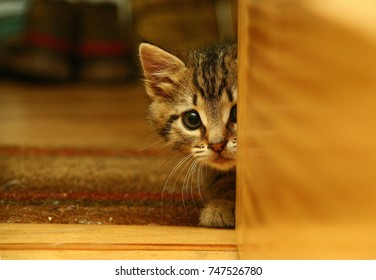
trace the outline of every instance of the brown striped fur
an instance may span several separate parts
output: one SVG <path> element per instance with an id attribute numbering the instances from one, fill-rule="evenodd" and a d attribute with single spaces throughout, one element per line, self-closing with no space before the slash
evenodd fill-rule
<path id="1" fill-rule="evenodd" d="M 210 175 L 206 176 L 206 193 L 208 200 L 201 214 L 200 222 L 201 226 L 218 227 L 234 227 L 235 223 L 234 211 L 235 191 L 235 173 L 237 138 L 236 108 L 237 100 L 237 44 L 226 44 L 214 46 L 200 51 L 189 51 L 184 61 L 172 54 L 150 44 L 142 43 L 140 47 L 140 56 L 145 78 L 145 84 L 147 93 L 151 99 L 149 110 L 150 120 L 152 124 L 171 149 L 187 154 L 186 160 L 202 175 L 202 166 L 209 170 Z"/>

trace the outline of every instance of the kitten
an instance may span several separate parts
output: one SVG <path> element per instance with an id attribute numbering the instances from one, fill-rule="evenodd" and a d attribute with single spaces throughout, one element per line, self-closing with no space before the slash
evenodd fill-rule
<path id="1" fill-rule="evenodd" d="M 152 124 L 170 147 L 174 150 L 191 156 L 201 164 L 207 166 L 209 173 L 206 179 L 206 193 L 208 199 L 200 215 L 200 225 L 208 227 L 226 227 L 233 228 L 235 224 L 235 191 L 237 135 L 237 48 L 236 44 L 227 44 L 215 46 L 202 51 L 189 51 L 185 62 L 173 55 L 151 44 L 141 43 L 139 50 L 141 62 L 144 71 L 146 91 L 151 99 L 149 111 Z"/>

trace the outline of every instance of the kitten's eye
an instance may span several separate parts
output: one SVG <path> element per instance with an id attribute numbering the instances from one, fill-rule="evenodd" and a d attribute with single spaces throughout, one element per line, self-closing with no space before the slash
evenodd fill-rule
<path id="1" fill-rule="evenodd" d="M 184 125 L 187 129 L 192 130 L 198 129 L 201 125 L 201 120 L 198 112 L 194 110 L 190 110 L 192 111 L 188 111 L 183 114 L 182 119 Z"/>
<path id="2" fill-rule="evenodd" d="M 231 110 L 230 113 L 230 121 L 236 123 L 237 121 L 237 105 L 234 105 Z"/>

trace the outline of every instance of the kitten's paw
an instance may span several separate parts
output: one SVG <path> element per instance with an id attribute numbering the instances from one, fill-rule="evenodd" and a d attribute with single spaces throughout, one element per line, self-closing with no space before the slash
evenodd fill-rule
<path id="1" fill-rule="evenodd" d="M 202 211 L 200 217 L 200 225 L 205 227 L 220 228 L 235 228 L 235 206 L 234 202 L 232 202 L 221 200 L 215 200 L 209 202 Z"/>

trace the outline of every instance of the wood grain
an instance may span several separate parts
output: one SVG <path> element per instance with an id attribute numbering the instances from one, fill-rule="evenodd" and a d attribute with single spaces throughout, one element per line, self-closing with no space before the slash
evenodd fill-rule
<path id="1" fill-rule="evenodd" d="M 1 256 L 3 260 L 236 260 L 238 257 L 237 252 L 233 251 L 203 251 L 205 250 L 196 251 L 174 250 L 176 251 L 160 250 L 134 250 L 130 251 L 126 250 L 117 251 L 109 250 L 1 250 Z"/>
<path id="2" fill-rule="evenodd" d="M 182 227 L 140 226 L 108 226 L 86 225 L 46 225 L 24 224 L 0 224 L 0 245 L 1 259 L 104 259 L 132 258 L 138 259 L 237 259 L 237 252 L 234 230 L 228 230 Z"/>
<path id="3" fill-rule="evenodd" d="M 374 201 L 376 194 L 376 163 L 376 94 L 376 5 L 370 1 L 306 1 L 302 0 L 258 1 L 240 1 L 239 99 L 238 192 L 238 237 L 241 258 L 296 259 L 359 259 L 376 257 L 376 205 Z"/>

